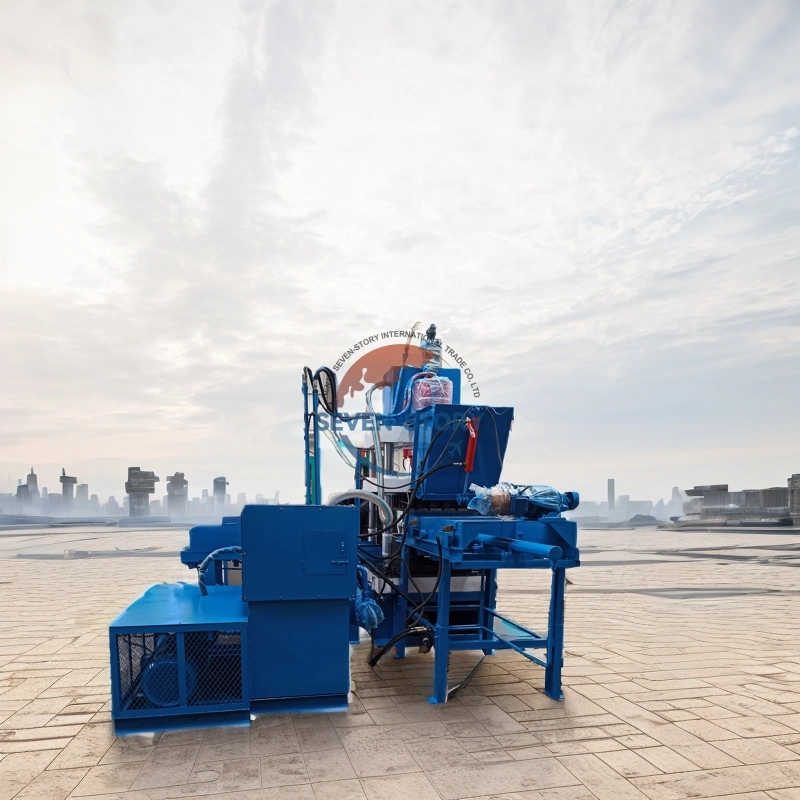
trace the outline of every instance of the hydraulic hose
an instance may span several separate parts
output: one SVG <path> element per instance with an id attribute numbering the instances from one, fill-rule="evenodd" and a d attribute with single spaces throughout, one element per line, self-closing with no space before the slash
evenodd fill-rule
<path id="1" fill-rule="evenodd" d="M 373 422 L 372 429 L 373 441 L 375 453 L 376 476 L 379 482 L 378 489 L 379 494 L 382 500 L 384 496 L 383 486 L 384 488 L 384 472 L 383 468 L 381 447 L 379 435 L 377 417 L 372 404 L 372 394 L 377 387 L 377 383 L 369 389 L 366 394 L 366 402 Z"/>
<path id="2" fill-rule="evenodd" d="M 198 567 L 198 587 L 202 596 L 206 596 L 208 592 L 205 581 L 207 569 L 211 563 L 218 559 L 223 560 L 241 560 L 242 548 L 238 546 L 229 546 L 227 547 L 219 548 L 213 551 L 202 561 Z M 224 556 L 236 556 L 237 554 L 241 558 L 223 559 Z"/>
<path id="3" fill-rule="evenodd" d="M 394 516 L 391 508 L 386 501 L 371 492 L 364 490 L 353 489 L 340 493 L 334 495 L 328 499 L 327 505 L 337 505 L 347 500 L 354 499 L 361 499 L 375 504 L 378 508 L 384 526 L 390 526 L 394 521 Z"/>

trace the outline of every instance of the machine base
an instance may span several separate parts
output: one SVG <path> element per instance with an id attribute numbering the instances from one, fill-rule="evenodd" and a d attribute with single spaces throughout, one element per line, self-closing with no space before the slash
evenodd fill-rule
<path id="1" fill-rule="evenodd" d="M 123 735 L 149 733 L 159 731 L 226 726 L 245 725 L 250 723 L 250 712 L 246 710 L 229 711 L 179 715 L 159 717 L 127 718 L 113 720 L 115 735 Z"/>
<path id="2" fill-rule="evenodd" d="M 255 715 L 264 715 L 278 713 L 331 713 L 348 711 L 348 694 L 330 695 L 306 697 L 274 698 L 251 701 L 251 713 Z"/>

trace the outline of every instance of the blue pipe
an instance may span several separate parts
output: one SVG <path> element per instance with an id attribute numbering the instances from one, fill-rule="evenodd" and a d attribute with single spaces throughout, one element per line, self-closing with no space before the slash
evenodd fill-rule
<path id="1" fill-rule="evenodd" d="M 556 561 L 562 557 L 563 553 L 562 549 L 557 546 L 550 545 L 517 540 L 510 540 L 483 534 L 479 534 L 476 538 L 479 543 L 485 546 L 495 547 L 508 550 L 514 552 L 545 558 Z"/>

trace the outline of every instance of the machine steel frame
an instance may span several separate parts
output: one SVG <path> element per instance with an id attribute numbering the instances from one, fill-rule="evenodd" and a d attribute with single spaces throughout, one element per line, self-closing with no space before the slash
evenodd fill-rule
<path id="1" fill-rule="evenodd" d="M 436 622 L 429 621 L 423 612 L 419 618 L 434 632 L 434 676 L 432 693 L 429 697 L 430 703 L 445 703 L 448 696 L 448 668 L 450 652 L 469 650 L 491 655 L 497 650 L 513 650 L 545 669 L 544 691 L 552 699 L 563 699 L 561 680 L 563 657 L 566 570 L 579 565 L 579 558 L 561 559 L 555 562 L 539 557 L 513 553 L 511 560 L 502 556 L 489 557 L 471 553 L 462 554 L 467 558 L 451 558 L 443 547 L 438 590 L 430 595 L 425 605 L 436 609 Z M 498 569 L 551 569 L 548 622 L 546 635 L 536 632 L 500 613 L 496 608 L 497 578 Z M 453 595 L 451 581 L 453 570 L 466 567 L 480 575 L 480 590 L 472 601 L 460 592 L 458 610 L 476 609 L 479 622 L 473 624 L 450 624 Z M 407 564 L 413 551 L 423 552 L 439 564 L 439 548 L 428 541 L 421 542 L 410 537 L 402 552 L 399 586 L 411 599 L 424 599 L 410 588 Z M 397 619 L 405 619 L 409 610 L 407 601 L 400 596 L 398 600 Z M 405 658 L 407 644 L 402 639 L 395 647 L 395 658 Z M 544 649 L 544 660 L 528 651 Z"/>

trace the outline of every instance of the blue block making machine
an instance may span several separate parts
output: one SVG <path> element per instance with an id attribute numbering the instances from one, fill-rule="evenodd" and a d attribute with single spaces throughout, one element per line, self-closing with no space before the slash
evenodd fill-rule
<path id="1" fill-rule="evenodd" d="M 560 493 L 549 486 L 514 484 L 500 480 L 514 409 L 461 403 L 460 370 L 441 368 L 441 344 L 432 325 L 421 345 L 428 359 L 420 368 L 396 365 L 366 392 L 367 412 L 347 415 L 338 410 L 336 375 L 327 367 L 303 373 L 306 504 L 302 505 L 250 505 L 218 525 L 192 527 L 180 560 L 198 573 L 197 583 L 161 584 L 151 587 L 110 625 L 112 715 L 117 733 L 245 721 L 256 713 L 345 710 L 350 690 L 350 645 L 359 641 L 359 627 L 370 635 L 372 667 L 389 652 L 402 659 L 410 646 L 432 654 L 431 704 L 448 701 L 450 652 L 471 650 L 486 655 L 508 648 L 544 667 L 544 692 L 560 700 L 566 570 L 579 565 L 576 524 L 561 515 L 579 504 L 577 492 Z M 496 609 L 497 571 L 503 569 L 547 570 L 551 575 L 547 633 L 538 633 L 504 616 Z M 320 442 L 323 435 L 331 438 L 338 453 L 353 470 L 355 487 L 321 502 Z M 344 430 L 364 433 L 357 447 L 340 435 Z M 373 410 L 372 394 L 382 388 L 383 413 Z"/>

